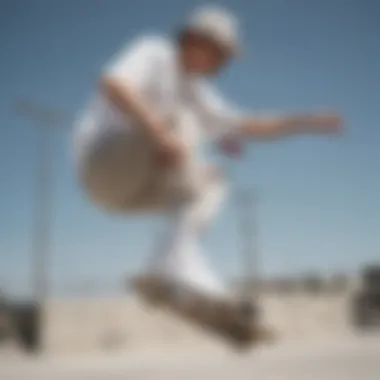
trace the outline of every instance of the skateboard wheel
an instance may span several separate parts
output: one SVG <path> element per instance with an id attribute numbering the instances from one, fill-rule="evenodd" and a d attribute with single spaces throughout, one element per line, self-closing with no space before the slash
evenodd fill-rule
<path id="1" fill-rule="evenodd" d="M 250 346 L 253 340 L 253 335 L 252 330 L 249 326 L 245 326 L 236 324 L 232 326 L 231 327 L 229 334 L 235 343 L 235 344 L 241 348 L 244 348 Z"/>

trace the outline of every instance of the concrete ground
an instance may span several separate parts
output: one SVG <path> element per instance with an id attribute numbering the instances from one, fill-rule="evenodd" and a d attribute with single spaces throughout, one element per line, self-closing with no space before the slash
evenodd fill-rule
<path id="1" fill-rule="evenodd" d="M 240 380 L 370 380 L 379 380 L 380 368 L 380 335 L 352 336 L 324 339 L 311 342 L 287 342 L 271 347 L 262 348 L 247 354 L 232 353 L 222 348 L 179 349 L 175 346 L 152 350 L 130 351 L 113 355 L 96 355 L 84 357 L 72 357 L 29 359 L 11 358 L 0 360 L 0 380 L 119 380 L 123 379 L 140 380 L 197 380 L 208 379 L 229 380 L 233 378 Z"/>

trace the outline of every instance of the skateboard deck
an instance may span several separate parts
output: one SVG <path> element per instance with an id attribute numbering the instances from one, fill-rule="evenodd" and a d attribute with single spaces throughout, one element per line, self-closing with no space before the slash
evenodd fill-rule
<path id="1" fill-rule="evenodd" d="M 139 296 L 146 302 L 151 305 L 171 312 L 183 318 L 188 322 L 215 334 L 237 349 L 246 349 L 250 347 L 255 343 L 271 339 L 271 334 L 260 325 L 255 311 L 253 305 L 232 300 L 233 299 L 217 299 L 198 292 L 193 289 L 187 288 L 160 278 L 146 277 L 142 276 L 132 280 L 132 286 Z"/>

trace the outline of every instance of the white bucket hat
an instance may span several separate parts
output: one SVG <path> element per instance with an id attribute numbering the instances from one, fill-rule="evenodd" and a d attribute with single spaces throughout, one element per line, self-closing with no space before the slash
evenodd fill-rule
<path id="1" fill-rule="evenodd" d="M 185 30 L 203 35 L 213 41 L 227 51 L 232 55 L 238 54 L 240 50 L 239 33 L 240 26 L 237 18 L 232 13 L 225 9 L 214 6 L 207 6 L 195 10 L 190 16 L 185 26 Z"/>

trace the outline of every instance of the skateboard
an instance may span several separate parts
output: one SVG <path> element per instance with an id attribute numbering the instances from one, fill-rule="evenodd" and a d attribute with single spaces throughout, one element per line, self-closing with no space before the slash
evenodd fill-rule
<path id="1" fill-rule="evenodd" d="M 161 278 L 149 276 L 136 277 L 132 282 L 132 287 L 140 297 L 148 304 L 158 308 L 164 309 L 183 318 L 184 320 L 218 336 L 236 349 L 243 350 L 250 348 L 253 344 L 263 341 L 271 340 L 271 333 L 259 324 L 256 306 L 248 302 L 237 301 L 230 299 L 214 298 L 196 291 L 194 289 Z"/>

